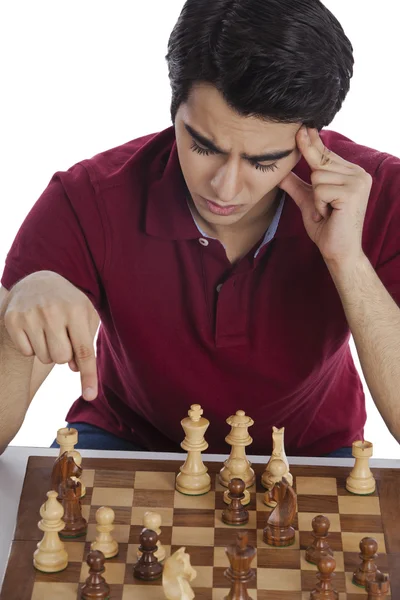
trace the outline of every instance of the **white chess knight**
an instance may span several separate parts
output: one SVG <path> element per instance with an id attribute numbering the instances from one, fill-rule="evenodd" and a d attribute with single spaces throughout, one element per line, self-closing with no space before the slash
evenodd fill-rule
<path id="1" fill-rule="evenodd" d="M 273 441 L 273 448 L 271 456 L 262 475 L 261 482 L 264 488 L 271 490 L 277 481 L 280 481 L 284 476 L 290 486 L 293 486 L 293 477 L 289 470 L 289 464 L 286 455 L 284 445 L 284 427 L 279 429 L 274 426 L 272 435 Z M 281 471 L 281 467 L 274 470 L 274 476 L 271 476 L 271 465 L 274 460 L 279 460 L 284 462 L 286 466 L 286 470 L 280 477 L 280 479 L 276 480 L 277 473 Z"/>
<path id="2" fill-rule="evenodd" d="M 102 552 L 106 559 L 111 558 L 117 555 L 119 550 L 118 542 L 111 537 L 111 532 L 114 528 L 113 522 L 115 518 L 115 514 L 112 508 L 103 506 L 96 511 L 96 529 L 97 533 L 96 540 L 91 545 L 91 550 L 98 550 Z"/>
<path id="3" fill-rule="evenodd" d="M 82 457 L 79 451 L 75 450 L 74 447 L 78 442 L 78 431 L 74 428 L 60 428 L 57 432 L 56 440 L 60 447 L 59 456 L 61 456 L 64 452 L 68 452 L 68 456 L 72 456 L 76 464 L 81 467 Z M 81 499 L 85 496 L 86 492 L 86 488 L 83 482 L 79 479 L 81 486 Z"/>
<path id="4" fill-rule="evenodd" d="M 162 578 L 163 592 L 167 600 L 192 600 L 195 596 L 190 584 L 194 580 L 197 575 L 196 570 L 191 566 L 189 554 L 185 552 L 186 548 L 181 547 L 165 561 Z"/>
<path id="5" fill-rule="evenodd" d="M 68 555 L 65 549 L 64 543 L 59 539 L 59 533 L 65 527 L 65 523 L 62 519 L 64 513 L 64 509 L 61 503 L 57 499 L 57 492 L 53 491 L 48 491 L 47 496 L 48 500 L 40 507 L 40 515 L 43 519 L 38 523 L 38 527 L 45 533 L 42 539 L 37 545 L 37 549 L 34 553 L 33 558 L 33 564 L 38 570 L 49 573 L 59 572 L 67 567 L 68 563 Z"/>
<path id="6" fill-rule="evenodd" d="M 159 537 L 161 534 L 161 514 L 151 511 L 145 511 L 143 518 L 143 527 L 146 529 L 150 529 L 156 532 Z M 158 539 L 157 544 L 157 549 L 154 554 L 160 563 L 165 559 L 166 553 L 164 546 L 161 543 L 160 539 Z M 138 560 L 142 556 L 142 552 L 138 549 L 137 554 Z"/>
<path id="7" fill-rule="evenodd" d="M 201 457 L 201 452 L 208 448 L 208 444 L 205 439 L 204 435 L 209 425 L 209 421 L 202 416 L 203 410 L 199 404 L 193 404 L 188 412 L 189 416 L 183 419 L 181 423 L 186 435 L 181 447 L 188 452 L 185 463 L 180 467 L 180 471 L 176 478 L 176 490 L 187 495 L 201 495 L 207 493 L 211 487 L 211 479 L 208 473 L 208 469 L 204 464 Z"/>

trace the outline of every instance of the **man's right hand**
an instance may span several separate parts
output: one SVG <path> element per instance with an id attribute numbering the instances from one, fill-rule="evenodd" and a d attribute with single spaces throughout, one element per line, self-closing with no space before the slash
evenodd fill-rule
<path id="1" fill-rule="evenodd" d="M 41 271 L 32 274 L 19 281 L 10 291 L 0 311 L 0 318 L 4 318 L 5 328 L 15 348 L 24 356 L 35 356 L 44 364 L 68 364 L 72 371 L 81 373 L 82 395 L 87 401 L 97 398 L 98 390 L 96 359 L 94 349 L 94 339 L 100 320 L 98 314 L 87 296 L 62 276 L 50 271 Z"/>

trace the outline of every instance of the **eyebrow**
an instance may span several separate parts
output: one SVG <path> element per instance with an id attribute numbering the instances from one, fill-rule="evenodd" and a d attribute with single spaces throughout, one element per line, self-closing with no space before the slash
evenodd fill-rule
<path id="1" fill-rule="evenodd" d="M 269 153 L 258 155 L 249 155 L 245 153 L 241 153 L 241 157 L 251 162 L 261 162 L 275 160 L 279 160 L 288 156 L 294 152 L 295 148 L 290 149 L 270 152 Z M 198 142 L 207 148 L 217 153 L 228 156 L 229 152 L 228 152 L 220 148 L 216 145 L 210 140 L 198 132 L 192 127 L 186 123 L 184 123 L 184 127 L 192 137 Z"/>

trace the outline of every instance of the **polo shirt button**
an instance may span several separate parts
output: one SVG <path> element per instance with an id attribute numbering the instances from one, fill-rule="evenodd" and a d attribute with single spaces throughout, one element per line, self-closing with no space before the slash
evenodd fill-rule
<path id="1" fill-rule="evenodd" d="M 209 244 L 208 240 L 207 240 L 203 238 L 199 238 L 199 240 L 200 244 L 204 246 L 208 246 Z"/>
<path id="2" fill-rule="evenodd" d="M 219 284 L 216 288 L 217 292 L 219 293 L 222 287 L 222 284 Z"/>

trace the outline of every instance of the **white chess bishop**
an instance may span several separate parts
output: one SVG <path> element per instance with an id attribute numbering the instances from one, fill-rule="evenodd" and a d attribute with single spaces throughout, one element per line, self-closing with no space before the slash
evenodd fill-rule
<path id="1" fill-rule="evenodd" d="M 195 596 L 190 584 L 194 580 L 197 575 L 196 570 L 191 566 L 189 554 L 185 552 L 186 548 L 181 546 L 176 552 L 166 559 L 163 570 L 162 581 L 164 595 L 167 600 L 192 600 Z"/>
<path id="2" fill-rule="evenodd" d="M 37 545 L 37 549 L 34 553 L 33 558 L 33 563 L 36 569 L 44 572 L 51 573 L 62 571 L 68 566 L 68 555 L 65 549 L 64 543 L 59 539 L 59 532 L 66 526 L 62 518 L 64 514 L 64 509 L 61 503 L 57 499 L 57 492 L 53 491 L 48 491 L 47 496 L 48 500 L 40 507 L 40 515 L 43 519 L 38 523 L 38 527 L 45 533 L 42 539 Z"/>
<path id="3" fill-rule="evenodd" d="M 97 533 L 96 540 L 91 545 L 91 550 L 98 550 L 102 552 L 106 559 L 111 558 L 117 555 L 119 550 L 118 542 L 112 538 L 111 532 L 114 528 L 114 524 L 115 514 L 112 508 L 103 506 L 96 511 L 96 529 Z"/>
<path id="4" fill-rule="evenodd" d="M 261 482 L 264 488 L 271 490 L 274 485 L 284 477 L 288 482 L 290 486 L 293 486 L 293 477 L 289 470 L 289 465 L 284 446 L 284 427 L 279 429 L 274 426 L 272 435 L 273 441 L 273 448 L 271 456 L 262 475 Z M 271 466 L 274 461 L 282 461 L 285 465 L 285 472 L 281 474 L 280 479 L 276 479 L 278 472 L 282 470 L 282 466 L 281 464 L 274 469 L 274 475 L 271 474 Z"/>

